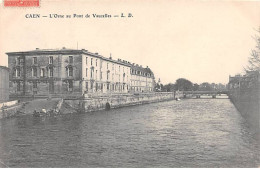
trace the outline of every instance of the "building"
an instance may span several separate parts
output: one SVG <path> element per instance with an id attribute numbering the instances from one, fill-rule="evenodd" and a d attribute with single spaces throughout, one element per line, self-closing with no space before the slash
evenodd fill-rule
<path id="1" fill-rule="evenodd" d="M 7 102 L 9 99 L 9 69 L 7 67 L 1 66 L 0 67 L 0 103 L 5 102 Z"/>
<path id="2" fill-rule="evenodd" d="M 250 71 L 252 72 L 248 72 L 244 75 L 239 75 L 239 74 L 232 77 L 233 76 L 229 76 L 228 90 L 243 89 L 248 89 L 256 87 L 259 84 L 257 84 L 259 81 L 259 71 Z"/>
<path id="3" fill-rule="evenodd" d="M 135 83 L 133 90 L 142 91 L 147 90 L 151 91 L 153 90 L 151 82 L 153 75 L 149 68 L 144 68 L 138 67 L 124 60 L 113 60 L 111 57 L 107 58 L 102 56 L 97 53 L 92 53 L 84 49 L 80 50 L 61 48 L 63 49 L 57 49 L 47 50 L 37 48 L 36 50 L 20 52 L 12 52 L 6 53 L 9 59 L 8 63 L 10 70 L 10 93 L 17 95 L 53 94 L 68 94 L 99 93 L 125 93 L 130 92 L 131 80 L 140 81 Z M 138 72 L 134 72 L 130 73 L 133 70 Z M 140 74 L 139 71 L 143 71 Z"/>
<path id="4" fill-rule="evenodd" d="M 130 82 L 131 87 L 131 91 L 134 92 L 149 92 L 154 91 L 155 82 L 154 79 L 154 75 L 150 68 L 148 66 L 145 68 L 144 68 L 140 65 L 136 64 L 132 64 L 130 72 L 131 72 L 131 80 L 130 78 L 131 84 Z"/>

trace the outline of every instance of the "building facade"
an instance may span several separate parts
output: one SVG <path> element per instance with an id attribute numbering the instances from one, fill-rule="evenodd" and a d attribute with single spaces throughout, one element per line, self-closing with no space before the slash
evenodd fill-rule
<path id="1" fill-rule="evenodd" d="M 7 53 L 9 61 L 7 62 L 10 69 L 10 93 L 17 95 L 53 94 L 68 94 L 72 93 L 75 94 L 98 93 L 126 93 L 132 90 L 135 91 L 153 90 L 151 80 L 153 77 L 151 70 L 147 78 L 144 74 L 148 73 L 149 68 L 143 68 L 141 76 L 138 71 L 142 68 L 134 65 L 129 62 L 122 60 L 113 60 L 111 57 L 107 58 L 102 56 L 97 53 L 92 53 L 84 49 L 78 50 L 62 48 L 57 50 L 44 50 L 38 49 L 30 51 L 18 52 L 11 52 Z M 134 67 L 134 71 L 138 69 L 136 73 L 132 72 Z M 136 81 L 131 85 L 132 80 Z M 134 85 L 134 89 L 130 87 Z"/>
<path id="2" fill-rule="evenodd" d="M 145 68 L 144 68 L 140 65 L 136 64 L 132 64 L 131 67 L 131 81 L 130 79 L 131 91 L 134 92 L 150 92 L 154 91 L 155 82 L 154 79 L 154 75 L 150 68 L 148 66 Z"/>
<path id="3" fill-rule="evenodd" d="M 9 69 L 7 67 L 1 66 L 0 67 L 0 103 L 5 102 L 7 102 L 9 99 Z"/>

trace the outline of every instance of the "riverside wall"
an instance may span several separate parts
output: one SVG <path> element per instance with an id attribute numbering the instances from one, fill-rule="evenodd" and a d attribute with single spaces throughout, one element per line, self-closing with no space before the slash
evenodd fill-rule
<path id="1" fill-rule="evenodd" d="M 247 122 L 250 130 L 259 142 L 260 142 L 260 126 L 259 128 L 260 122 L 260 81 L 259 74 L 257 78 L 257 79 L 250 83 L 245 85 L 251 85 L 249 86 L 244 86 L 243 88 L 243 84 L 240 82 L 241 86 L 233 89 L 229 89 L 229 97 L 231 101 Z"/>
<path id="2" fill-rule="evenodd" d="M 156 92 L 158 93 L 137 94 L 133 94 L 131 95 L 127 94 L 106 96 L 92 97 L 85 96 L 84 99 L 74 100 L 76 99 L 66 99 L 63 101 L 73 109 L 84 112 L 89 112 L 108 109 L 109 108 L 118 108 L 128 106 L 144 104 L 152 103 L 170 100 L 174 100 L 175 98 L 175 94 L 173 93 L 167 93 L 159 92 L 161 93 Z M 62 112 L 62 113 L 66 112 L 66 110 L 60 112 Z"/>
<path id="3" fill-rule="evenodd" d="M 24 102 L 21 102 L 11 106 L 5 106 L 1 108 L 0 113 L 0 119 L 5 118 L 13 117 L 23 115 L 31 115 L 35 111 L 42 111 L 42 109 L 46 109 L 48 111 L 55 110 L 59 110 L 60 114 L 84 113 L 101 110 L 105 110 L 109 108 L 118 108 L 128 106 L 145 104 L 164 101 L 173 100 L 177 97 L 181 96 L 181 94 L 170 92 L 172 93 L 164 92 L 156 92 L 152 93 L 130 94 L 112 94 L 108 95 L 108 94 L 102 96 L 100 95 L 95 96 L 93 95 L 84 95 L 83 97 L 75 98 L 76 97 L 70 98 L 69 97 L 63 98 L 41 99 L 35 99 Z"/>

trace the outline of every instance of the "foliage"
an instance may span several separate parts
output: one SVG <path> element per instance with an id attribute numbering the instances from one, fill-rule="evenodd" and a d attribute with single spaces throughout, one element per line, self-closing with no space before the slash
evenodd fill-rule
<path id="1" fill-rule="evenodd" d="M 188 80 L 183 78 L 180 78 L 176 80 L 175 86 L 175 90 L 185 91 L 189 91 L 192 90 L 193 86 L 193 83 L 192 82 Z"/>

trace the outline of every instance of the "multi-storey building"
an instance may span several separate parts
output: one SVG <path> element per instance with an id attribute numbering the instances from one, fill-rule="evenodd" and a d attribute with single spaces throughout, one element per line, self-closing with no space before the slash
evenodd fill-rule
<path id="1" fill-rule="evenodd" d="M 131 81 L 130 86 L 131 84 L 131 91 L 138 92 L 149 92 L 154 91 L 155 82 L 154 79 L 154 75 L 150 68 L 148 66 L 145 68 L 144 68 L 140 65 L 136 64 L 132 64 L 131 69 Z"/>
<path id="2" fill-rule="evenodd" d="M 36 50 L 20 52 L 11 52 L 7 53 L 9 59 L 8 63 L 10 70 L 10 93 L 13 94 L 27 95 L 38 94 L 66 94 L 71 93 L 75 94 L 96 93 L 108 93 L 112 92 L 125 93 L 132 91 L 153 91 L 153 72 L 148 68 L 143 68 L 139 66 L 131 64 L 131 63 L 124 60 L 114 60 L 110 57 L 106 58 L 96 53 L 92 53 L 84 49 L 78 50 L 62 48 L 63 49 L 46 50 L 37 48 Z M 134 86 L 131 89 L 130 86 Z"/>
<path id="3" fill-rule="evenodd" d="M 1 66 L 0 67 L 0 103 L 5 102 L 7 102 L 9 99 L 9 69 L 7 67 Z"/>

